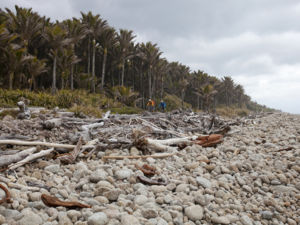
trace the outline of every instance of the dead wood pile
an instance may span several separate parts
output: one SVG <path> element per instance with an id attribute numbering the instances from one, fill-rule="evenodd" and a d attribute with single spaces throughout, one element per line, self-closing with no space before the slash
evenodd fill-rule
<path id="1" fill-rule="evenodd" d="M 74 163 L 78 156 L 89 158 L 101 151 L 109 149 L 128 149 L 134 146 L 141 151 L 140 158 L 145 158 L 151 156 L 159 158 L 176 154 L 177 151 L 193 144 L 198 144 L 204 147 L 212 147 L 223 141 L 223 135 L 229 131 L 231 126 L 240 124 L 239 120 L 225 120 L 217 116 L 201 113 L 175 111 L 168 113 L 146 113 L 138 115 L 113 115 L 108 112 L 101 118 L 76 118 L 73 113 L 56 110 L 52 111 L 46 110 L 41 111 L 37 110 L 31 113 L 31 117 L 26 117 L 22 119 L 17 119 L 7 116 L 0 121 L 0 167 L 3 169 L 14 169 L 25 164 L 46 156 L 60 159 L 62 163 Z M 129 156 L 104 156 L 103 160 L 114 158 L 119 159 Z M 23 104 L 20 113 L 24 108 L 29 109 Z M 134 155 L 130 157 L 138 157 Z"/>

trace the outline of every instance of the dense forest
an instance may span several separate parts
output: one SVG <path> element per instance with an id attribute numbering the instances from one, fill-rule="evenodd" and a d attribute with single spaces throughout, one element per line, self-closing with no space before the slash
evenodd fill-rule
<path id="1" fill-rule="evenodd" d="M 219 79 L 200 70 L 192 72 L 189 67 L 178 62 L 170 62 L 162 57 L 162 53 L 157 44 L 149 42 L 145 43 L 136 43 L 134 31 L 123 29 L 117 30 L 108 24 L 106 20 L 90 12 L 81 14 L 81 18 L 75 18 L 53 22 L 48 18 L 40 15 L 31 9 L 15 6 L 15 12 L 8 9 L 0 9 L 0 88 L 7 89 L 26 89 L 33 92 L 46 90 L 54 94 L 59 89 L 85 89 L 92 93 L 108 93 L 115 87 L 125 87 L 138 95 L 140 107 L 144 107 L 148 98 L 153 98 L 158 101 L 168 95 L 178 97 L 181 101 L 182 106 L 186 103 L 190 104 L 194 109 L 213 110 L 217 106 L 233 106 L 255 110 L 265 108 L 253 102 L 246 93 L 241 85 L 235 84 L 230 75 Z"/>

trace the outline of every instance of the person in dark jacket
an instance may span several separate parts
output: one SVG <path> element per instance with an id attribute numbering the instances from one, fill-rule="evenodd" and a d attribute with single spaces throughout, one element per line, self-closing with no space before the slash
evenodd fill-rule
<path id="1" fill-rule="evenodd" d="M 160 109 L 164 112 L 166 108 L 166 103 L 162 100 L 161 99 L 159 106 Z"/>

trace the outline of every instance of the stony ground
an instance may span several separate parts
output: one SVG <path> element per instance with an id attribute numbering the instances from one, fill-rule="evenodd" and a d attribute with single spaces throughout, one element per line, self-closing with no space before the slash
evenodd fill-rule
<path id="1" fill-rule="evenodd" d="M 283 224 L 296 225 L 300 223 L 300 116 L 276 113 L 250 120 L 246 124 L 232 127 L 231 132 L 224 138 L 224 142 L 215 148 L 204 148 L 195 145 L 187 147 L 177 155 L 165 159 L 129 160 L 111 160 L 104 162 L 100 158 L 105 155 L 121 153 L 116 149 L 98 153 L 96 157 L 91 160 L 78 160 L 76 164 L 70 165 L 62 165 L 57 161 L 44 159 L 17 169 L 15 173 L 2 174 L 13 183 L 26 185 L 29 181 L 33 183 L 43 184 L 45 188 L 27 189 L 9 188 L 14 202 L 0 205 L 0 224 L 8 224 L 31 225 L 39 224 L 48 225 L 52 224 L 69 225 L 103 225 L 136 225 L 140 224 L 157 225 L 229 224 L 248 225 L 271 224 Z M 168 181 L 166 186 L 154 185 L 150 186 L 141 183 L 135 178 L 142 173 L 136 167 L 145 163 L 154 166 L 158 172 L 156 176 Z M 76 209 L 69 210 L 64 207 L 55 208 L 44 205 L 40 197 L 42 193 L 53 195 L 63 200 L 78 201 L 92 206 L 92 208 Z M 121 154 L 135 154 L 139 152 L 134 147 Z M 287 150 L 282 150 L 291 147 Z"/>

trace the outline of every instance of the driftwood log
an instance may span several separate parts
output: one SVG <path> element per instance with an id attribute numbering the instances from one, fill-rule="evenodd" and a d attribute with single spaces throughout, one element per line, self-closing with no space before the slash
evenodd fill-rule
<path id="1" fill-rule="evenodd" d="M 0 158 L 0 167 L 6 166 L 11 164 L 22 160 L 28 156 L 29 155 L 36 151 L 36 147 L 32 147 L 34 148 L 31 148 L 24 150 L 12 155 L 1 155 Z"/>
<path id="2" fill-rule="evenodd" d="M 92 208 L 90 207 L 92 206 L 88 205 L 73 201 L 62 201 L 56 197 L 44 194 L 42 194 L 41 197 L 41 199 L 46 206 L 53 207 L 57 207 L 62 206 L 68 208 Z"/>
<path id="3" fill-rule="evenodd" d="M 41 151 L 37 153 L 29 155 L 29 156 L 22 160 L 17 162 L 18 163 L 13 164 L 8 166 L 8 168 L 12 170 L 17 168 L 27 163 L 42 157 L 49 155 L 54 149 L 55 148 L 51 148 L 51 149 Z"/>

